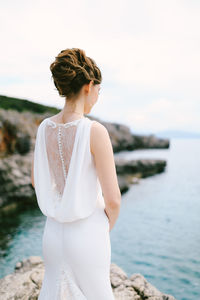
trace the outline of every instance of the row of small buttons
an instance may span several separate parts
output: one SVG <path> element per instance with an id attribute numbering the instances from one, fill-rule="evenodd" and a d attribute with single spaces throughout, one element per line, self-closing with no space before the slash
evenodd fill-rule
<path id="1" fill-rule="evenodd" d="M 61 138 L 61 128 L 59 125 L 58 130 L 58 142 L 59 152 L 62 164 L 62 166 L 65 179 L 66 177 L 66 172 L 64 164 L 64 160 L 62 151 Z"/>

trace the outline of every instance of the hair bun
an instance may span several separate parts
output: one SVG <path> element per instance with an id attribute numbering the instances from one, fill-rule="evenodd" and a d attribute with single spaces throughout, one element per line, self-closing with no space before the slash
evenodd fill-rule
<path id="1" fill-rule="evenodd" d="M 60 96 L 69 98 L 75 95 L 79 92 L 83 85 L 89 83 L 92 79 L 94 82 L 94 84 L 100 84 L 102 81 L 102 77 L 100 69 L 97 66 L 94 60 L 86 56 L 84 50 L 77 48 L 73 48 L 69 49 L 63 50 L 55 57 L 55 61 L 50 65 L 50 68 L 55 85 L 58 90 Z"/>

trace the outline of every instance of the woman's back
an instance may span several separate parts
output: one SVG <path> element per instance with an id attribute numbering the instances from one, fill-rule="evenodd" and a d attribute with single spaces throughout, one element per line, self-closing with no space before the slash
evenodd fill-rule
<path id="1" fill-rule="evenodd" d="M 94 210 L 99 200 L 102 206 L 104 203 L 101 187 L 97 175 L 93 156 L 90 150 L 90 138 L 91 126 L 93 121 L 86 117 L 81 118 L 64 124 L 57 124 L 49 118 L 43 120 L 38 129 L 35 146 L 34 161 L 34 175 L 35 189 L 39 206 L 44 215 L 49 216 L 60 222 L 71 222 L 89 216 Z"/>

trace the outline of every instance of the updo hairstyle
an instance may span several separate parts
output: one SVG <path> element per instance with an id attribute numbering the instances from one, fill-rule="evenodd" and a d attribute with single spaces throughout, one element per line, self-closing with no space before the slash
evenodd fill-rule
<path id="1" fill-rule="evenodd" d="M 92 79 L 94 82 L 94 84 L 100 84 L 102 81 L 102 77 L 100 69 L 97 66 L 94 60 L 86 55 L 84 50 L 77 48 L 73 48 L 69 49 L 62 50 L 55 58 L 55 62 L 51 63 L 50 68 L 55 86 L 57 89 L 61 97 L 72 98 L 76 96 L 79 92 L 84 84 L 88 84 Z"/>

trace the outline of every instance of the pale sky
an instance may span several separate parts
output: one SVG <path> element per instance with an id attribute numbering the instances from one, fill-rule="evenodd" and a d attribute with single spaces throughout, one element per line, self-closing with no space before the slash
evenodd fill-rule
<path id="1" fill-rule="evenodd" d="M 15 1 L 7 0 L 0 2 L 1 53 L 0 58 L 0 94 L 29 100 L 62 109 L 65 99 L 59 96 L 51 79 L 50 65 L 61 50 L 68 48 L 77 47 L 85 50 L 86 54 L 94 59 L 101 70 L 103 79 L 99 98 L 91 113 L 94 116 L 106 121 L 112 121 L 122 123 L 130 126 L 133 132 L 154 132 L 162 130 L 179 130 L 200 132 L 200 1 L 190 0 L 179 1 L 173 0 L 136 1 L 130 0 L 101 1 L 89 0 L 82 1 L 22 0 Z"/>

